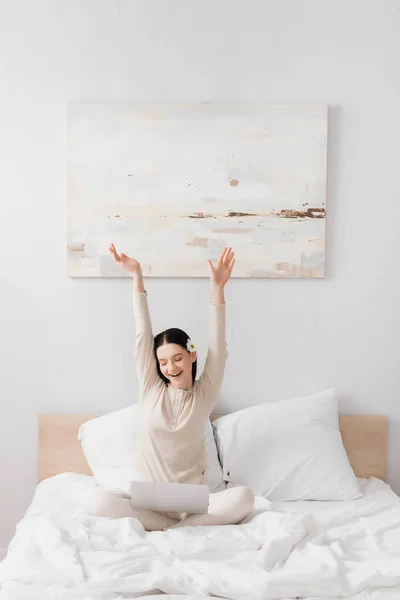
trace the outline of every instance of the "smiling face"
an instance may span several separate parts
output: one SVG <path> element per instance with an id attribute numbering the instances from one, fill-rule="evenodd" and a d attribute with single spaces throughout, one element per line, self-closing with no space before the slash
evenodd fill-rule
<path id="1" fill-rule="evenodd" d="M 170 385 L 175 388 L 187 390 L 193 385 L 192 374 L 192 364 L 196 361 L 197 357 L 196 352 L 189 352 L 178 344 L 172 343 L 165 343 L 157 348 L 156 353 L 161 373 L 168 380 Z"/>

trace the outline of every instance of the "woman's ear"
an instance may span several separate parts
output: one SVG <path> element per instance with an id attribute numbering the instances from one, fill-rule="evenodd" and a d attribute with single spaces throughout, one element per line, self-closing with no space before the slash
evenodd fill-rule
<path id="1" fill-rule="evenodd" d="M 197 359 L 197 352 L 195 351 L 190 353 L 191 357 L 191 362 L 194 363 Z"/>

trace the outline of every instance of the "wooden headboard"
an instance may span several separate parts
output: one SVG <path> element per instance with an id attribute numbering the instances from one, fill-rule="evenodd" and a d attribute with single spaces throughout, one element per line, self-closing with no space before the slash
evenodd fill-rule
<path id="1" fill-rule="evenodd" d="M 39 442 L 38 477 L 39 481 L 63 472 L 71 472 L 92 475 L 91 471 L 82 452 L 81 445 L 77 438 L 77 434 L 81 424 L 100 415 L 96 414 L 44 414 L 39 416 Z M 366 415 L 352 415 L 350 416 L 340 416 L 340 428 L 345 449 L 355 474 L 359 477 L 374 476 L 386 481 L 388 430 L 388 418 L 384 416 Z M 221 415 L 213 415 L 213 421 Z"/>

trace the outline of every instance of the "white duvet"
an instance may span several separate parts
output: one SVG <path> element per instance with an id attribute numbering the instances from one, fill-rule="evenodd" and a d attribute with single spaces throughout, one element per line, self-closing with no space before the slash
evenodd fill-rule
<path id="1" fill-rule="evenodd" d="M 110 520 L 90 517 L 86 511 L 95 486 L 93 478 L 74 474 L 62 474 L 42 482 L 37 488 L 32 504 L 18 526 L 6 557 L 0 565 L 0 600 L 117 600 L 147 597 L 178 600 L 184 597 L 192 600 L 212 596 L 241 600 L 252 600 L 308 598 L 319 599 L 400 600 L 400 498 L 384 483 L 376 479 L 359 480 L 365 497 L 359 500 L 344 502 L 317 502 L 271 503 L 261 498 L 257 498 L 254 513 L 247 523 L 238 526 L 176 529 L 168 532 L 145 533 L 137 519 Z"/>

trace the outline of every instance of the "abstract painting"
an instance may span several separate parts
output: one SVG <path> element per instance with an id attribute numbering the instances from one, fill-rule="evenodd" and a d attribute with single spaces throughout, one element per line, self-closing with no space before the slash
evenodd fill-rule
<path id="1" fill-rule="evenodd" d="M 237 257 L 233 277 L 254 278 L 323 278 L 325 268 L 326 178 L 327 148 L 327 106 L 318 104 L 275 105 L 261 104 L 177 104 L 147 105 L 128 103 L 73 103 L 68 105 L 68 188 L 67 192 L 68 210 L 67 255 L 68 275 L 72 277 L 123 277 L 128 275 L 115 264 L 108 252 L 109 242 L 114 242 L 118 250 L 134 256 L 141 262 L 144 275 L 150 277 L 208 277 L 206 259 L 215 260 L 224 246 L 232 246 Z"/>

